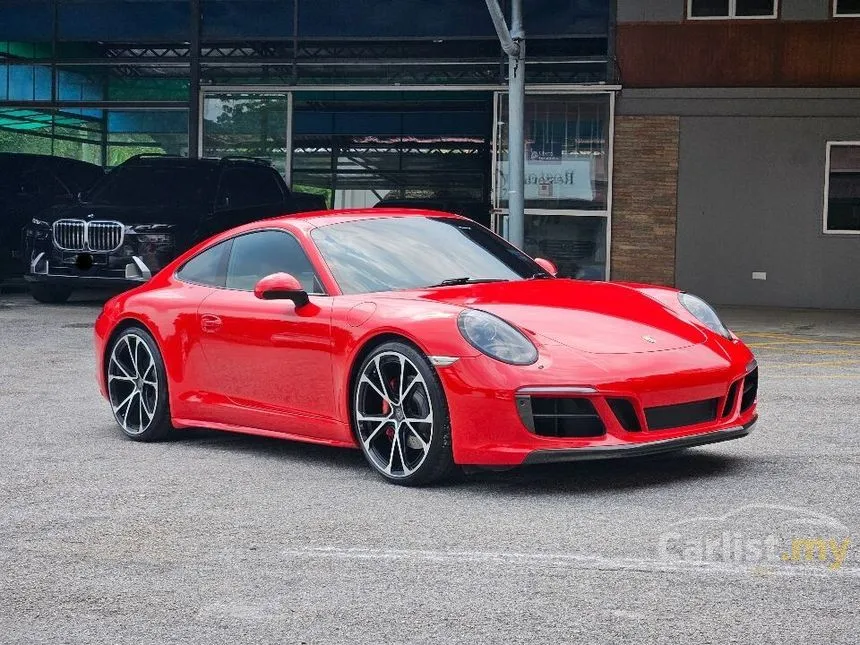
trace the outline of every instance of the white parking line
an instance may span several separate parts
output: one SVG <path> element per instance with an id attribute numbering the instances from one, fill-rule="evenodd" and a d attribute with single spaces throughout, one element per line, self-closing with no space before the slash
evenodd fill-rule
<path id="1" fill-rule="evenodd" d="M 719 562 L 703 562 L 676 560 L 621 558 L 592 555 L 553 553 L 530 553 L 503 551 L 447 551 L 400 549 L 378 549 L 355 547 L 348 548 L 331 546 L 290 548 L 281 551 L 282 556 L 294 558 L 354 560 L 359 561 L 389 560 L 417 561 L 447 565 L 455 565 L 465 563 L 481 563 L 497 565 L 544 567 L 610 571 L 670 572 L 743 574 L 811 577 L 846 576 L 860 578 L 860 567 L 842 567 L 837 571 L 801 564 L 762 564 L 754 566 Z"/>

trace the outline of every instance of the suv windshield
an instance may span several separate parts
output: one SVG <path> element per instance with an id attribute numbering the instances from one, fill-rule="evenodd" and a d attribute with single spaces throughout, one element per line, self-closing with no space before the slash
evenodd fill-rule
<path id="1" fill-rule="evenodd" d="M 344 294 L 351 294 L 427 287 L 448 282 L 454 284 L 469 281 L 517 280 L 547 275 L 533 260 L 516 248 L 478 224 L 468 220 L 440 217 L 394 217 L 362 220 L 324 226 L 313 230 L 311 235 Z"/>
<path id="2" fill-rule="evenodd" d="M 112 171 L 94 187 L 87 197 L 87 201 L 94 204 L 106 204 L 122 206 L 142 206 L 187 205 L 201 203 L 210 192 L 212 168 L 179 164 L 163 165 L 135 164 L 127 166 L 121 166 Z"/>

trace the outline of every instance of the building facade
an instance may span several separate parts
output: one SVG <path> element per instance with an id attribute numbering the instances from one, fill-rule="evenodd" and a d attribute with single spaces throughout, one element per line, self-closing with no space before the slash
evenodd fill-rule
<path id="1" fill-rule="evenodd" d="M 295 187 L 324 194 L 331 206 L 372 206 L 382 201 L 423 201 L 462 211 L 504 232 L 507 212 L 506 90 L 507 65 L 484 2 L 455 0 L 344 1 L 338 0 L 0 0 L 0 150 L 48 152 L 114 166 L 137 152 L 161 152 L 193 156 L 251 155 L 269 159 Z M 534 254 L 552 257 L 567 273 L 603 280 L 609 268 L 611 193 L 611 143 L 614 77 L 611 5 L 601 0 L 528 0 L 523 7 L 527 32 L 527 248 Z"/>
<path id="2" fill-rule="evenodd" d="M 719 304 L 860 308 L 860 292 L 853 277 L 860 257 L 860 49 L 860 0 L 524 0 L 526 44 L 526 251 L 552 259 L 566 275 L 668 284 L 691 290 Z M 115 0 L 0 0 L 0 151 L 44 152 L 114 166 L 136 153 L 157 152 L 194 156 L 247 155 L 269 159 L 295 188 L 322 193 L 334 208 L 408 200 L 455 209 L 505 232 L 507 211 L 506 64 L 484 3 L 459 0 Z"/>
<path id="3" fill-rule="evenodd" d="M 617 100 L 614 179 L 613 256 L 627 259 L 613 264 L 612 278 L 654 280 L 676 285 L 723 304 L 860 309 L 860 111 L 860 3 L 855 0 L 617 0 L 617 51 L 622 87 Z M 624 248 L 648 249 L 639 256 L 622 252 Z"/>

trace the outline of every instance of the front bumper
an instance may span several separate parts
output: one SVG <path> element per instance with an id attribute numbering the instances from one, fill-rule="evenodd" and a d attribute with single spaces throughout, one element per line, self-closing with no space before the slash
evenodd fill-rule
<path id="1" fill-rule="evenodd" d="M 29 270 L 23 279 L 32 283 L 53 284 L 78 288 L 131 288 L 142 284 L 151 278 L 153 271 L 141 257 L 132 255 L 127 257 L 113 256 L 100 257 L 96 254 L 77 254 L 78 256 L 87 255 L 96 260 L 87 268 L 80 268 L 70 254 L 62 254 L 54 250 L 51 251 L 34 251 L 31 256 Z"/>
<path id="2" fill-rule="evenodd" d="M 649 456 L 698 446 L 711 444 L 745 437 L 749 434 L 757 419 L 754 415 L 752 420 L 741 426 L 731 427 L 704 433 L 684 436 L 672 439 L 667 439 L 638 444 L 626 444 L 580 449 L 539 449 L 528 454 L 523 462 L 524 465 L 577 461 L 587 461 L 604 459 Z"/>
<path id="3" fill-rule="evenodd" d="M 746 436 L 756 419 L 756 392 L 745 393 L 744 384 L 757 378 L 753 356 L 742 343 L 716 341 L 698 346 L 643 354 L 589 356 L 559 347 L 548 348 L 535 365 L 526 367 L 507 366 L 486 357 L 462 357 L 450 366 L 436 368 L 447 395 L 455 462 L 462 465 L 501 466 L 647 455 Z M 586 434 L 549 434 L 543 431 L 547 428 L 543 405 L 531 417 L 532 404 L 541 399 L 586 401 L 594 427 Z M 636 418 L 631 424 L 611 405 L 619 399 L 629 401 Z M 582 409 L 562 410 L 563 404 L 557 409 L 581 417 Z M 530 400 L 523 413 L 524 399 Z"/>

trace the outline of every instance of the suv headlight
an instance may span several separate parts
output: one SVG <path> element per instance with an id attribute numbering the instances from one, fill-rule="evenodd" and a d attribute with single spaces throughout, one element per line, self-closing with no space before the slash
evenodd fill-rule
<path id="1" fill-rule="evenodd" d="M 732 339 L 732 334 L 720 319 L 716 312 L 707 302 L 700 298 L 689 293 L 681 292 L 679 295 L 680 302 L 684 308 L 704 325 L 704 326 L 728 339 Z"/>
<path id="2" fill-rule="evenodd" d="M 32 218 L 31 220 L 31 224 L 35 226 L 49 228 L 50 224 L 46 221 L 36 218 Z"/>
<path id="3" fill-rule="evenodd" d="M 140 242 L 154 246 L 159 246 L 172 243 L 173 237 L 169 234 L 144 234 L 136 236 Z"/>
<path id="4" fill-rule="evenodd" d="M 505 363 L 516 365 L 528 365 L 534 363 L 538 357 L 538 352 L 533 343 L 514 327 L 505 321 L 489 313 L 474 309 L 466 309 L 458 316 L 458 327 L 464 338 L 474 347 L 481 352 L 495 359 Z"/>

